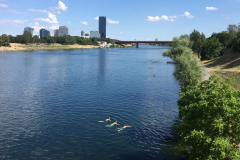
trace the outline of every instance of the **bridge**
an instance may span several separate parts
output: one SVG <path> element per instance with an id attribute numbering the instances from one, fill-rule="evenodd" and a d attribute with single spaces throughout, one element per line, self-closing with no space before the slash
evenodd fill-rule
<path id="1" fill-rule="evenodd" d="M 171 43 L 174 41 L 116 41 L 115 44 L 119 44 L 130 43 L 136 43 L 136 48 L 138 48 L 139 43 Z"/>

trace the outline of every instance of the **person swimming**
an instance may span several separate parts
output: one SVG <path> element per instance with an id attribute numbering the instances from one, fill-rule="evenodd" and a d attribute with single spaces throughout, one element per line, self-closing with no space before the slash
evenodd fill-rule
<path id="1" fill-rule="evenodd" d="M 126 128 L 130 127 L 130 126 L 126 124 L 127 125 L 125 125 L 122 127 L 118 129 L 118 132 Z"/>
<path id="2" fill-rule="evenodd" d="M 111 121 L 109 116 L 105 121 Z M 97 121 L 100 122 L 105 122 L 103 121 Z"/>
<path id="3" fill-rule="evenodd" d="M 116 120 L 114 123 L 110 124 L 110 126 L 119 125 L 119 123 L 118 125 Z"/>

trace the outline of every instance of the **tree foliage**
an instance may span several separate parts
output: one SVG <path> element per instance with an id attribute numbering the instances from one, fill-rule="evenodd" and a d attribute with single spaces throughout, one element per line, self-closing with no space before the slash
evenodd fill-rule
<path id="1" fill-rule="evenodd" d="M 213 33 L 210 38 L 210 39 L 214 37 L 218 38 L 220 43 L 222 44 L 222 47 L 226 47 L 228 45 L 229 39 L 229 34 L 225 31 L 223 31 L 219 33 Z"/>
<path id="2" fill-rule="evenodd" d="M 178 102 L 179 108 L 179 116 L 182 122 L 178 127 L 178 133 L 182 138 L 180 145 L 185 149 L 182 150 L 182 154 L 189 157 L 189 159 L 222 159 L 231 160 L 240 159 L 240 154 L 238 146 L 240 143 L 240 116 L 239 118 L 240 110 L 240 92 L 232 90 L 229 84 L 229 80 L 224 81 L 220 83 L 220 79 L 215 77 L 216 76 L 211 76 L 209 80 L 204 81 L 200 83 L 194 78 L 191 79 L 189 85 L 181 89 L 180 98 Z"/>
<path id="3" fill-rule="evenodd" d="M 235 52 L 240 52 L 240 30 L 235 36 L 233 40 L 232 41 L 232 50 Z"/>
<path id="4" fill-rule="evenodd" d="M 194 30 L 190 35 L 190 40 L 193 41 L 192 50 L 198 54 L 198 57 L 200 57 L 200 54 L 202 47 L 204 44 L 206 40 L 206 38 L 204 34 L 200 34 L 200 32 L 198 32 L 198 31 L 194 29 Z"/>
<path id="5" fill-rule="evenodd" d="M 32 34 L 30 32 L 26 31 L 24 31 L 23 36 L 23 43 L 27 44 L 31 42 L 32 38 Z"/>
<path id="6" fill-rule="evenodd" d="M 221 48 L 221 44 L 218 39 L 219 38 L 214 37 L 212 38 L 207 40 L 203 47 L 202 46 L 201 56 L 201 60 L 207 60 L 215 58 L 219 56 L 220 54 Z"/>
<path id="7" fill-rule="evenodd" d="M 237 33 L 238 31 L 238 26 L 234 24 L 235 25 L 229 25 L 229 27 L 227 29 L 229 36 L 229 42 L 230 44 L 232 40 Z"/>
<path id="8" fill-rule="evenodd" d="M 182 35 L 178 38 L 179 37 L 174 37 L 173 39 L 172 48 L 167 50 L 163 53 L 163 56 L 166 56 L 171 58 L 180 65 L 174 73 L 175 77 L 179 80 L 182 86 L 184 86 L 188 85 L 189 82 L 191 77 L 195 77 L 201 80 L 205 73 L 205 71 L 201 65 L 200 64 L 198 59 L 192 57 L 193 52 L 192 49 L 192 45 L 193 43 L 190 39 L 189 35 Z"/>

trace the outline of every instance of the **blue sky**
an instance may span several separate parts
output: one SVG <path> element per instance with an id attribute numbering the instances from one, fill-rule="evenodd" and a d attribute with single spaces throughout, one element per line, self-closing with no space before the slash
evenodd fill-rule
<path id="1" fill-rule="evenodd" d="M 29 26 L 34 28 L 34 34 L 39 34 L 39 28 L 45 28 L 51 31 L 59 26 L 68 26 L 70 35 L 75 36 L 80 36 L 82 30 L 89 34 L 91 30 L 98 29 L 98 22 L 97 17 L 102 15 L 107 17 L 107 37 L 123 40 L 131 40 L 135 39 L 140 40 L 153 40 L 157 38 L 160 40 L 172 40 L 173 37 L 183 34 L 189 34 L 195 29 L 204 33 L 208 38 L 214 32 L 226 31 L 229 24 L 236 24 L 240 23 L 240 0 L 202 0 L 200 1 L 194 0 L 120 0 L 122 1 L 114 0 L 42 0 L 0 0 L 0 34 L 6 34 L 15 36 L 23 33 L 23 28 Z"/>

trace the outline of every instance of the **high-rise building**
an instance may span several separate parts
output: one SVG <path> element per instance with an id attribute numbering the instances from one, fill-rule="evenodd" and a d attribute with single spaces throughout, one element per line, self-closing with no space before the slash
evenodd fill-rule
<path id="1" fill-rule="evenodd" d="M 59 33 L 59 29 L 55 29 L 57 30 L 53 30 L 54 34 L 53 36 L 56 37 L 58 37 Z"/>
<path id="2" fill-rule="evenodd" d="M 48 37 L 50 36 L 50 31 L 47 30 L 42 28 L 41 30 L 40 28 L 40 38 L 45 37 L 45 36 Z"/>
<path id="3" fill-rule="evenodd" d="M 26 27 L 25 26 L 24 31 L 28 31 L 29 32 L 33 35 L 33 30 L 35 29 L 30 27 Z"/>
<path id="4" fill-rule="evenodd" d="M 101 36 L 99 32 L 97 31 L 90 31 L 90 38 L 95 38 L 93 37 L 100 38 L 101 38 Z"/>
<path id="5" fill-rule="evenodd" d="M 99 32 L 101 36 L 101 38 L 106 38 L 106 17 L 104 16 L 99 16 Z"/>
<path id="6" fill-rule="evenodd" d="M 58 36 L 61 36 L 68 35 L 68 27 L 66 26 L 59 26 Z"/>
<path id="7" fill-rule="evenodd" d="M 84 37 L 85 35 L 84 31 L 82 29 L 81 33 L 81 37 Z"/>

